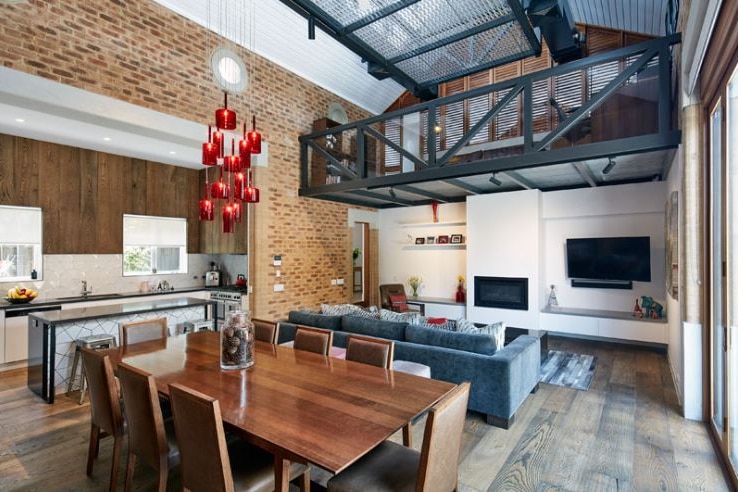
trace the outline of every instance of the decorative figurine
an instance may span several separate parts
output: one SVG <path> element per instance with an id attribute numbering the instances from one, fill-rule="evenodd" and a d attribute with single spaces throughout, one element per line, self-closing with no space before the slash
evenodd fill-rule
<path id="1" fill-rule="evenodd" d="M 552 306 L 558 306 L 557 295 L 556 297 L 555 289 L 555 285 L 551 283 L 550 287 L 550 291 L 547 302 L 547 306 L 551 307 Z"/>
<path id="2" fill-rule="evenodd" d="M 635 301 L 635 306 L 633 312 L 633 316 L 635 317 L 642 318 L 644 314 L 643 311 L 639 305 L 637 297 Z"/>

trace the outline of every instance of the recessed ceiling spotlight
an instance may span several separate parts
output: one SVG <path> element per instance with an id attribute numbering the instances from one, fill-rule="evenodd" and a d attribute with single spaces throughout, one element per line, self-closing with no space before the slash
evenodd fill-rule
<path id="1" fill-rule="evenodd" d="M 26 121 L 22 118 L 16 118 L 15 121 L 19 123 L 23 123 Z"/>
<path id="2" fill-rule="evenodd" d="M 111 141 L 111 138 L 109 137 L 103 137 L 103 140 L 106 141 Z"/>
<path id="3" fill-rule="evenodd" d="M 389 195 L 393 198 L 397 198 L 396 194 L 393 187 L 392 186 L 389 190 Z"/>
<path id="4" fill-rule="evenodd" d="M 169 151 L 169 154 L 172 155 L 176 155 L 176 151 Z"/>

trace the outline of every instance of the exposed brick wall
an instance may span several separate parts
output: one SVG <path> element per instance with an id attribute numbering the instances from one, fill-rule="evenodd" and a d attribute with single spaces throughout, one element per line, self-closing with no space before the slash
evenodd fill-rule
<path id="1" fill-rule="evenodd" d="M 289 72 L 274 64 L 213 35 L 209 38 L 206 30 L 149 0 L 72 0 L 48 2 L 32 0 L 27 4 L 0 7 L 0 62 L 5 66 L 186 119 L 206 123 L 222 99 L 207 64 L 207 47 L 224 44 L 240 54 L 250 68 L 251 88 L 241 97 L 229 97 L 229 105 L 243 117 L 256 113 L 259 127 L 269 145 L 269 168 L 257 168 L 255 179 L 262 192 L 262 202 L 253 208 L 252 228 L 254 239 L 251 254 L 251 276 L 255 291 L 251 301 L 254 314 L 260 317 L 281 317 L 295 307 L 317 307 L 320 302 L 343 302 L 350 297 L 351 266 L 345 206 L 317 200 L 299 198 L 299 148 L 297 136 L 310 131 L 313 120 L 325 116 L 329 103 L 340 99 L 335 95 Z M 275 281 L 271 258 L 275 254 L 283 254 L 281 283 L 285 283 L 285 293 L 273 293 L 272 285 Z M 368 113 L 342 100 L 351 121 L 367 117 Z M 345 277 L 346 286 L 330 287 L 330 278 Z"/>

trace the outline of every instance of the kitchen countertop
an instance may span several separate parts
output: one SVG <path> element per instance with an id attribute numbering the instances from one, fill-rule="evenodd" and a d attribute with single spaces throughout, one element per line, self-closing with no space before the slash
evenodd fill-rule
<path id="1" fill-rule="evenodd" d="M 121 293 L 97 294 L 85 297 L 81 296 L 73 297 L 36 299 L 30 303 L 20 304 L 12 304 L 3 299 L 0 299 L 0 310 L 5 310 L 22 309 L 27 311 L 31 308 L 37 307 L 41 308 L 63 304 L 104 300 L 112 300 L 125 298 L 142 297 L 202 291 L 227 290 L 237 290 L 235 286 L 208 287 L 202 286 L 195 286 L 193 287 L 186 287 L 167 290 L 158 290 L 147 292 L 133 292 Z"/>
<path id="2" fill-rule="evenodd" d="M 184 297 L 172 299 L 144 301 L 133 303 L 119 304 L 64 310 L 45 311 L 28 313 L 30 317 L 40 320 L 44 323 L 55 324 L 90 319 L 102 318 L 146 312 L 185 308 L 190 307 L 213 305 L 216 301 Z"/>

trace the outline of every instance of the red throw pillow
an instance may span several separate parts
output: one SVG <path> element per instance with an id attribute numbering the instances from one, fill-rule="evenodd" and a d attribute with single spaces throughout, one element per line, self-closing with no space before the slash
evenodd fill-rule
<path id="1" fill-rule="evenodd" d="M 448 322 L 446 318 L 434 318 L 430 317 L 426 319 L 426 320 L 428 324 L 433 324 L 442 325 Z"/>
<path id="2" fill-rule="evenodd" d="M 406 295 L 390 295 L 389 297 L 391 305 L 393 310 L 397 311 L 402 312 L 409 310 L 407 304 L 407 300 Z"/>

